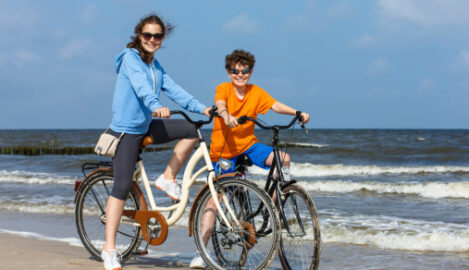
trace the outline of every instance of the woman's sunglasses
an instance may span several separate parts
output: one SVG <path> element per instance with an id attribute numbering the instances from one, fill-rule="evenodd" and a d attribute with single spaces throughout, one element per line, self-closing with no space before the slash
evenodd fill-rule
<path id="1" fill-rule="evenodd" d="M 148 32 L 144 32 L 143 34 L 142 32 L 142 37 L 143 37 L 145 41 L 150 41 L 152 37 L 157 41 L 161 41 L 163 39 L 164 35 L 163 33 L 157 33 L 153 34 Z"/>
<path id="2" fill-rule="evenodd" d="M 245 75 L 245 74 L 249 74 L 251 72 L 251 68 L 247 67 L 249 68 L 245 68 L 241 70 L 240 70 L 233 68 L 229 69 L 229 71 L 231 74 L 235 74 L 236 75 L 240 73 L 240 72 Z"/>

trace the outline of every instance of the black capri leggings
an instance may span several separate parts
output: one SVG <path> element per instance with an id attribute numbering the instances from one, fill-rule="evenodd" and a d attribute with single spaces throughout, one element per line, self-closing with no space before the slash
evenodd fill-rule
<path id="1" fill-rule="evenodd" d="M 197 132 L 194 125 L 183 119 L 154 119 L 151 123 L 147 134 L 133 134 L 125 133 L 122 137 L 120 142 L 116 150 L 116 153 L 113 159 L 114 182 L 111 194 L 114 197 L 121 200 L 126 200 L 129 192 L 133 175 L 139 152 L 139 149 L 143 139 L 147 136 L 152 136 L 156 144 L 160 144 L 183 138 L 197 138 Z M 121 134 L 110 129 L 109 128 L 108 133 L 118 136 Z"/>

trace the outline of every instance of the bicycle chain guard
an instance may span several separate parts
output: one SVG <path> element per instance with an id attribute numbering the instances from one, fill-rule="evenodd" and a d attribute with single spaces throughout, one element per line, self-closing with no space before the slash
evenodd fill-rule
<path id="1" fill-rule="evenodd" d="M 256 241 L 256 234 L 254 228 L 254 226 L 250 223 L 245 221 L 240 223 L 244 231 L 243 230 L 243 235 L 245 239 L 245 240 L 244 244 L 246 248 L 250 249 L 255 245 Z"/>
<path id="2" fill-rule="evenodd" d="M 157 211 L 141 210 L 124 210 L 123 215 L 133 219 L 137 221 L 140 225 L 142 231 L 143 237 L 149 244 L 155 246 L 160 245 L 165 242 L 168 234 L 168 226 L 165 217 L 161 213 Z M 150 235 L 147 229 L 151 226 L 156 226 L 158 225 L 160 226 L 159 231 L 159 235 L 155 238 L 153 236 L 149 242 Z M 150 219 L 154 218 L 157 221 L 156 224 L 149 224 Z"/>

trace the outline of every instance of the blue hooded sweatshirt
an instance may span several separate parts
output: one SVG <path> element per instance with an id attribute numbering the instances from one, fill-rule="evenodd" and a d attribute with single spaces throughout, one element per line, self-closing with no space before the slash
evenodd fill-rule
<path id="1" fill-rule="evenodd" d="M 158 99 L 162 91 L 172 100 L 188 111 L 202 113 L 206 107 L 173 81 L 166 73 L 159 63 L 155 58 L 150 64 L 145 63 L 141 58 L 138 50 L 131 48 L 127 48 L 120 54 L 115 59 L 117 78 L 112 107 L 112 120 L 110 128 L 117 132 L 123 132 L 133 134 L 145 134 L 148 130 L 152 117 L 152 112 L 163 106 Z"/>

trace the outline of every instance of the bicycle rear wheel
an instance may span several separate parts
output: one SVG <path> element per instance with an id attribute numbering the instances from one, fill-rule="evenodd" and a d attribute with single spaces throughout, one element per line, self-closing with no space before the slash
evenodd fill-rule
<path id="1" fill-rule="evenodd" d="M 201 197 L 195 212 L 194 227 L 194 238 L 200 254 L 211 268 L 216 269 L 266 269 L 274 259 L 280 239 L 280 231 L 278 215 L 273 203 L 266 192 L 253 183 L 238 179 L 218 180 L 216 187 L 219 194 L 218 198 L 222 209 L 234 230 L 231 231 L 216 209 L 209 189 L 205 190 Z M 237 225 L 229 213 L 225 201 L 221 198 L 224 194 L 241 225 Z"/>
<path id="2" fill-rule="evenodd" d="M 107 203 L 112 187 L 114 179 L 112 172 L 100 172 L 91 176 L 88 184 L 81 189 L 77 199 L 75 213 L 77 230 L 82 242 L 85 247 L 95 259 L 101 261 L 101 254 L 105 241 L 105 224 L 106 218 L 105 211 Z M 135 221 L 123 216 L 116 235 L 116 248 L 121 257 L 120 261 L 127 261 L 133 254 L 134 249 L 138 248 L 141 242 L 141 229 Z M 131 190 L 125 204 L 124 209 L 133 210 L 137 210 L 140 208 L 138 199 L 134 192 Z"/>
<path id="3" fill-rule="evenodd" d="M 319 265 L 321 245 L 320 227 L 316 208 L 313 201 L 307 192 L 301 186 L 295 185 L 290 185 L 283 189 L 284 197 L 282 203 L 285 219 L 288 224 L 288 228 L 281 216 L 280 219 L 282 230 L 282 234 L 279 251 L 279 257 L 284 269 L 288 269 L 297 270 L 302 269 L 317 270 Z"/>

